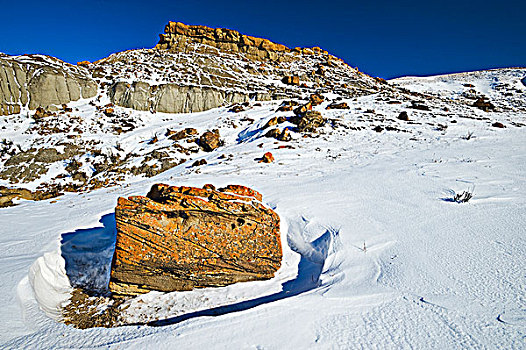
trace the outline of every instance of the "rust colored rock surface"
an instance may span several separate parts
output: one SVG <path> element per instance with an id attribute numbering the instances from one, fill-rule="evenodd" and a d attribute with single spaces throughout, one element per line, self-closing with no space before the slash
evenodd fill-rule
<path id="1" fill-rule="evenodd" d="M 271 152 L 266 152 L 263 156 L 259 161 L 261 164 L 261 162 L 266 163 L 270 163 L 274 162 L 274 158 Z"/>
<path id="2" fill-rule="evenodd" d="M 205 185 L 203 189 L 190 187 L 173 187 L 162 184 L 153 185 L 147 196 L 136 196 L 128 198 L 119 198 L 115 213 L 117 226 L 116 247 L 112 264 L 109 288 L 114 293 L 122 295 L 135 295 L 153 290 L 166 291 L 180 291 L 203 287 L 217 287 L 239 282 L 270 279 L 280 267 L 282 256 L 278 214 L 261 204 L 261 194 L 247 187 L 232 185 L 217 190 L 211 185 Z"/>
<path id="3" fill-rule="evenodd" d="M 213 129 L 215 130 L 204 132 L 199 139 L 199 145 L 204 151 L 209 152 L 213 151 L 215 149 L 220 146 L 221 143 L 219 131 L 217 129 Z"/>

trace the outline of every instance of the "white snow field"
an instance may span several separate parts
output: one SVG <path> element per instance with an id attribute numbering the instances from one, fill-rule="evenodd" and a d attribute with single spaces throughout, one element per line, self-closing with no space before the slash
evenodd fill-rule
<path id="1" fill-rule="evenodd" d="M 409 110 L 405 105 L 379 104 L 373 95 L 346 101 L 351 109 L 325 111 L 326 103 L 318 107 L 323 115 L 346 127 L 325 126 L 314 138 L 294 134 L 293 148 L 277 148 L 285 143 L 262 137 L 260 128 L 274 114 L 279 102 L 270 102 L 233 116 L 225 107 L 201 113 L 168 115 L 128 111 L 145 122 L 143 127 L 121 137 L 121 148 L 128 149 L 171 126 L 196 128 L 201 132 L 211 125 L 219 125 L 225 145 L 213 152 L 197 154 L 208 161 L 206 166 L 190 167 L 192 160 L 151 178 L 131 177 L 122 185 L 86 193 L 70 193 L 56 199 L 38 202 L 20 201 L 18 206 L 0 209 L 0 310 L 0 348 L 11 349 L 111 348 L 122 349 L 526 349 L 526 130 L 524 109 L 488 113 L 466 106 L 448 113 Z M 280 214 L 284 257 L 281 269 L 272 280 L 237 284 L 228 287 L 169 293 L 149 293 L 128 301 L 124 316 L 130 326 L 81 330 L 60 323 L 60 306 L 67 302 L 72 285 L 89 285 L 102 290 L 107 282 L 115 232 L 113 212 L 118 196 L 144 195 L 155 182 L 189 186 L 243 184 L 263 193 L 263 200 Z M 453 99 L 465 76 L 398 79 L 391 83 Z M 395 118 L 401 110 L 408 110 L 413 124 L 395 120 L 402 132 L 374 132 L 363 111 L 369 109 Z M 519 82 L 526 70 L 503 71 L 468 76 L 466 81 L 476 81 L 476 86 L 490 95 L 494 78 Z M 255 120 L 253 124 L 235 128 L 225 121 L 247 117 Z M 469 190 L 474 197 L 465 204 L 452 201 L 454 195 Z M 277 161 L 268 165 L 253 160 L 270 150 Z M 6 129 L 22 143 L 24 124 Z M 494 121 L 503 122 L 507 128 L 491 127 Z M 225 160 L 217 158 L 223 154 L 234 154 Z M 88 110 L 86 100 L 77 105 Z"/>

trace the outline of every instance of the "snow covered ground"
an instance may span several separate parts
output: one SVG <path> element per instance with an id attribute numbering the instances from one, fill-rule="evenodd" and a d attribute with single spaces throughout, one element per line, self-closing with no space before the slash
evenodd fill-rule
<path id="1" fill-rule="evenodd" d="M 296 136 L 291 148 L 277 148 L 285 144 L 262 136 L 261 126 L 273 115 L 278 103 L 269 102 L 233 117 L 225 108 L 189 115 L 150 115 L 144 112 L 133 112 L 148 122 L 120 141 L 123 150 L 173 125 L 206 129 L 212 122 L 223 126 L 220 131 L 226 145 L 214 152 L 199 154 L 208 164 L 195 169 L 186 162 L 150 179 L 136 177 L 121 185 L 80 194 L 69 193 L 52 201 L 26 202 L 0 211 L 0 271 L 1 347 L 9 349 L 80 348 L 162 349 L 183 348 L 239 348 L 272 349 L 304 348 L 439 349 L 518 349 L 526 347 L 526 129 L 518 126 L 526 122 L 523 110 L 490 113 L 453 104 L 449 113 L 410 111 L 414 125 L 394 119 L 407 106 L 381 104 L 374 95 L 346 101 L 352 109 L 345 111 L 324 111 L 325 104 L 318 108 L 340 128 L 327 126 L 314 138 Z M 60 304 L 66 301 L 72 284 L 104 286 L 107 277 L 113 236 L 112 213 L 118 197 L 147 193 L 151 184 L 160 182 L 189 186 L 243 184 L 258 190 L 282 218 L 283 264 L 275 279 L 181 293 L 150 293 L 131 300 L 125 316 L 132 326 L 79 330 L 56 321 Z M 403 86 L 424 91 L 456 91 L 463 81 L 452 75 L 437 87 L 436 78 L 404 78 Z M 371 125 L 393 123 L 406 132 L 388 131 L 374 132 Z M 473 190 L 473 198 L 467 203 L 452 202 L 454 194 Z M 231 128 L 224 120 L 248 117 L 256 122 Z M 277 161 L 268 165 L 253 160 L 270 150 Z M 496 73 L 477 84 L 479 90 L 491 83 Z M 491 127 L 493 120 L 507 124 L 505 129 Z M 375 115 L 367 117 L 366 109 L 375 109 Z M 234 154 L 226 160 L 218 159 L 222 154 Z M 512 80 L 521 81 L 519 71 Z"/>

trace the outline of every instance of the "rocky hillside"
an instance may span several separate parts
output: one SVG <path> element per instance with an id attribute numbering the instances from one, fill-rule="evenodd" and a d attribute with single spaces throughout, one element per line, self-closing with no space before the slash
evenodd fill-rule
<path id="1" fill-rule="evenodd" d="M 106 88 L 112 102 L 117 105 L 138 110 L 177 113 L 199 112 L 224 105 L 246 102 L 250 100 L 264 101 L 288 98 L 296 98 L 318 91 L 331 92 L 335 91 L 347 97 L 367 94 L 380 90 L 382 86 L 380 82 L 352 68 L 339 59 L 316 47 L 311 49 L 290 49 L 282 45 L 273 43 L 268 40 L 243 35 L 236 31 L 218 28 L 214 29 L 202 26 L 187 26 L 178 22 L 170 22 L 165 29 L 165 34 L 161 34 L 159 44 L 153 49 L 135 50 L 117 53 L 87 66 L 95 78 Z"/>
<path id="2" fill-rule="evenodd" d="M 368 76 L 319 48 L 288 48 L 265 39 L 251 37 L 229 29 L 215 29 L 170 21 L 155 48 L 119 52 L 93 63 L 79 62 L 77 67 L 43 55 L 0 56 L 0 111 L 9 115 L 0 119 L 0 206 L 12 205 L 18 199 L 47 199 L 68 191 L 86 191 L 118 184 L 137 176 L 153 177 L 178 165 L 196 173 L 213 155 L 225 163 L 239 156 L 228 149 L 244 142 L 262 145 L 271 140 L 281 149 L 300 148 L 307 138 L 316 138 L 325 135 L 370 132 L 408 133 L 418 140 L 421 135 L 420 124 L 437 132 L 445 132 L 448 126 L 462 119 L 476 120 L 494 127 L 522 126 L 515 113 L 525 111 L 524 69 L 520 68 L 425 78 L 401 78 L 390 82 Z M 188 117 L 171 113 L 192 113 Z"/>

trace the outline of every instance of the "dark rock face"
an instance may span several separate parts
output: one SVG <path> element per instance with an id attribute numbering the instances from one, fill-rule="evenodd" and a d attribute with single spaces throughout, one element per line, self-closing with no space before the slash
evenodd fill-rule
<path id="1" fill-rule="evenodd" d="M 116 210 L 117 237 L 109 288 L 114 293 L 122 295 L 134 295 L 154 290 L 165 291 L 190 290 L 194 288 L 223 286 L 237 282 L 270 279 L 280 267 L 282 256 L 278 215 L 260 203 L 261 194 L 247 187 L 232 185 L 217 190 L 211 185 L 205 185 L 203 189 L 190 187 L 172 187 L 162 184 L 153 186 L 146 197 L 138 196 L 127 198 L 119 198 Z"/>
<path id="2" fill-rule="evenodd" d="M 404 121 L 408 121 L 410 120 L 409 117 L 408 113 L 406 111 L 402 111 L 397 118 L 400 120 Z"/>

